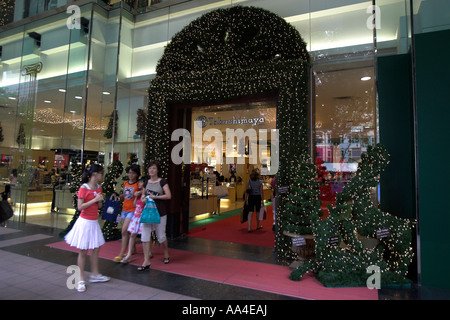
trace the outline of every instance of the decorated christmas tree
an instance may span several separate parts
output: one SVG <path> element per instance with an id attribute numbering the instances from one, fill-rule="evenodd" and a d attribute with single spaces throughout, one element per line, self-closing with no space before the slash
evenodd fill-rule
<path id="1" fill-rule="evenodd" d="M 286 203 L 287 210 L 284 216 L 283 223 L 284 230 L 300 235 L 309 235 L 313 234 L 310 218 L 311 213 L 315 213 L 320 215 L 320 207 L 321 203 L 319 199 L 319 186 L 315 178 L 315 166 L 311 163 L 310 156 L 305 153 L 300 158 L 299 164 L 297 165 L 296 176 L 293 180 L 293 184 L 291 185 L 289 194 L 284 200 Z"/>
<path id="2" fill-rule="evenodd" d="M 315 236 L 315 245 L 316 257 L 310 260 L 292 272 L 290 278 L 294 280 L 300 280 L 308 272 L 316 272 L 316 278 L 326 286 L 366 286 L 368 277 L 367 269 L 372 266 L 379 269 L 382 285 L 394 285 L 411 283 L 406 277 L 413 255 L 411 244 L 413 222 L 406 219 L 402 219 L 380 211 L 373 203 L 371 199 L 371 189 L 377 186 L 379 182 L 379 175 L 388 163 L 388 153 L 381 144 L 374 147 L 368 147 L 367 154 L 362 154 L 362 159 L 355 176 L 344 189 L 342 193 L 337 194 L 335 207 L 329 205 L 330 215 L 322 220 L 316 212 L 311 215 L 312 230 Z"/>
<path id="3" fill-rule="evenodd" d="M 138 109 L 137 112 L 137 129 L 135 133 L 136 135 L 140 136 L 141 140 L 145 139 L 146 131 L 146 127 L 147 117 L 145 111 L 142 109 Z"/>
<path id="4" fill-rule="evenodd" d="M 21 123 L 19 127 L 19 131 L 17 136 L 16 141 L 18 143 L 19 147 L 25 144 L 25 127 L 23 123 Z"/>
<path id="5" fill-rule="evenodd" d="M 77 207 L 78 199 L 78 191 L 81 186 L 82 182 L 81 183 L 82 173 L 82 166 L 76 163 L 73 163 L 70 171 L 72 178 L 72 179 L 69 191 L 71 192 L 72 196 L 73 205 L 75 209 L 75 213 L 72 219 L 66 229 L 63 230 L 59 235 L 60 237 L 64 237 L 72 228 L 78 218 L 80 214 L 80 212 Z"/>
<path id="6" fill-rule="evenodd" d="M 104 137 L 111 139 L 113 136 L 114 134 L 114 139 L 117 135 L 118 123 L 118 115 L 117 110 L 114 110 L 111 115 L 110 118 L 107 129 L 106 130 L 104 134 Z"/>
<path id="7" fill-rule="evenodd" d="M 123 165 L 119 160 L 115 160 L 108 168 L 108 170 L 104 177 L 102 185 L 102 190 L 106 200 L 115 192 L 115 187 L 117 183 L 117 178 L 119 178 L 123 171 Z M 121 238 L 121 231 L 117 227 L 118 223 L 113 221 L 105 220 L 102 230 L 105 240 L 106 241 L 110 241 L 117 240 Z"/>

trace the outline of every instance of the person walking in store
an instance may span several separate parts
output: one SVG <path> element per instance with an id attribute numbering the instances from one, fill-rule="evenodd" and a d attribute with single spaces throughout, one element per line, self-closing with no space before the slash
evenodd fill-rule
<path id="1" fill-rule="evenodd" d="M 98 260 L 100 248 L 105 242 L 102 232 L 97 219 L 99 209 L 103 204 L 103 198 L 102 189 L 100 184 L 103 179 L 103 167 L 97 164 L 93 164 L 84 171 L 82 178 L 82 185 L 78 192 L 78 197 L 77 208 L 81 211 L 79 216 L 70 232 L 65 236 L 65 240 L 70 246 L 74 246 L 80 250 L 78 255 L 77 264 L 80 270 L 80 280 L 77 286 L 77 291 L 82 292 L 86 291 L 86 284 L 84 276 L 84 272 L 88 250 L 93 249 L 90 257 L 91 271 L 90 282 L 105 282 L 110 280 L 110 278 L 99 273 L 98 264 Z"/>
<path id="2" fill-rule="evenodd" d="M 134 203 L 135 208 L 134 215 L 130 222 L 128 227 L 128 231 L 130 234 L 128 248 L 128 252 L 126 256 L 121 260 L 121 263 L 129 263 L 135 247 L 136 239 L 138 234 L 141 234 L 141 226 L 140 222 L 141 214 L 144 208 L 144 204 L 141 200 L 141 196 L 147 183 L 147 178 L 141 178 L 138 182 L 138 186 L 139 190 L 134 193 L 135 196 Z"/>
<path id="3" fill-rule="evenodd" d="M 122 262 L 122 260 L 128 247 L 130 236 L 128 229 L 130 223 L 134 215 L 135 210 L 135 206 L 134 202 L 135 198 L 135 192 L 138 191 L 138 179 L 140 175 L 140 166 L 135 164 L 127 168 L 126 170 L 128 177 L 128 181 L 125 181 L 123 185 L 123 194 L 119 195 L 119 197 L 124 199 L 122 209 L 121 215 L 122 227 L 122 243 L 120 254 L 114 258 L 114 262 Z M 131 256 L 132 252 L 127 253 Z"/>
<path id="4" fill-rule="evenodd" d="M 141 223 L 141 240 L 143 247 L 144 262 L 138 269 L 138 271 L 144 271 L 150 269 L 150 257 L 152 256 L 151 249 L 151 235 L 152 231 L 155 231 L 159 243 L 163 246 L 164 252 L 164 264 L 170 263 L 169 262 L 168 242 L 166 236 L 166 228 L 167 218 L 166 205 L 167 201 L 171 199 L 171 192 L 166 179 L 159 177 L 160 167 L 159 162 L 153 161 L 149 163 L 148 172 L 148 180 L 144 192 L 141 197 L 141 201 L 145 204 L 147 195 L 154 200 L 161 219 L 159 224 Z"/>
<path id="5" fill-rule="evenodd" d="M 248 194 L 246 197 L 246 205 L 248 205 L 248 211 L 249 209 L 248 218 L 248 232 L 251 232 L 252 215 L 254 210 L 256 209 L 257 230 L 262 229 L 261 220 L 259 220 L 259 213 L 262 205 L 263 185 L 260 179 L 260 174 L 258 169 L 253 169 L 250 175 L 250 179 L 247 186 Z"/>

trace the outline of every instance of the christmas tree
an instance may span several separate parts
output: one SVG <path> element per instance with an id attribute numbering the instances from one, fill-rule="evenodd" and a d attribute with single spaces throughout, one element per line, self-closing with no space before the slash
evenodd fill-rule
<path id="1" fill-rule="evenodd" d="M 290 278 L 294 280 L 300 280 L 308 272 L 316 272 L 316 278 L 326 286 L 366 286 L 368 277 L 367 270 L 371 265 L 379 268 L 382 285 L 394 285 L 411 283 L 406 277 L 413 255 L 411 244 L 411 231 L 413 223 L 406 219 L 402 219 L 380 211 L 371 201 L 371 189 L 379 184 L 379 175 L 388 163 L 388 153 L 381 144 L 374 147 L 368 147 L 367 154 L 362 154 L 362 159 L 355 176 L 344 189 L 342 193 L 337 194 L 335 207 L 329 206 L 330 215 L 325 219 L 321 219 L 314 211 L 311 216 L 312 229 L 315 236 L 315 245 L 316 257 L 310 260 L 292 272 Z M 374 245 L 367 245 L 366 241 Z"/>
<path id="2" fill-rule="evenodd" d="M 118 123 L 118 115 L 117 110 L 114 110 L 111 115 L 110 118 L 107 129 L 104 134 L 104 137 L 111 139 L 113 136 L 114 133 L 114 139 L 117 135 Z"/>
<path id="3" fill-rule="evenodd" d="M 19 130 L 16 140 L 20 148 L 20 146 L 25 144 L 25 127 L 23 123 L 21 123 L 19 127 Z"/>
<path id="4" fill-rule="evenodd" d="M 102 185 L 102 189 L 104 196 L 105 194 L 105 199 L 109 199 L 115 191 L 115 187 L 117 183 L 117 178 L 119 178 L 122 173 L 123 169 L 123 164 L 119 160 L 115 160 L 108 168 L 108 172 L 105 174 L 104 179 Z M 105 240 L 106 241 L 110 241 L 117 240 L 121 238 L 121 232 L 117 227 L 118 223 L 113 221 L 105 220 L 102 230 Z"/>
<path id="5" fill-rule="evenodd" d="M 319 199 L 320 192 L 318 183 L 315 179 L 315 166 L 311 163 L 310 156 L 305 153 L 300 158 L 299 164 L 297 166 L 296 175 L 290 188 L 290 193 L 284 200 L 286 203 L 287 212 L 285 214 L 283 221 L 283 226 L 286 231 L 300 235 L 309 235 L 313 233 L 310 218 L 311 213 L 314 212 L 320 215 L 321 214 L 320 207 L 321 203 Z"/>
<path id="6" fill-rule="evenodd" d="M 147 118 L 144 110 L 142 109 L 138 109 L 137 112 L 137 129 L 135 133 L 136 135 L 140 136 L 141 140 L 145 139 L 146 131 L 146 126 Z"/>
<path id="7" fill-rule="evenodd" d="M 72 193 L 72 197 L 73 205 L 75 209 L 75 213 L 72 219 L 66 229 L 63 230 L 59 235 L 60 237 L 64 237 L 72 228 L 78 218 L 80 214 L 80 212 L 77 207 L 78 199 L 78 191 L 81 186 L 82 182 L 81 183 L 82 173 L 82 166 L 76 163 L 73 163 L 70 171 L 72 178 L 72 179 L 69 191 Z"/>

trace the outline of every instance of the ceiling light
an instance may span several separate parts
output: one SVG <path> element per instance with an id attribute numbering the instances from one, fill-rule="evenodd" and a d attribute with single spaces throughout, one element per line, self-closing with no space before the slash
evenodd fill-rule
<path id="1" fill-rule="evenodd" d="M 361 78 L 361 81 L 367 81 L 371 79 L 371 77 L 369 76 L 365 76 Z"/>
<path id="2" fill-rule="evenodd" d="M 64 92 L 62 93 L 66 92 L 66 89 L 59 89 L 59 92 Z"/>
<path id="3" fill-rule="evenodd" d="M 13 100 L 17 100 L 17 98 L 13 97 L 8 97 L 8 99 Z"/>
<path id="4" fill-rule="evenodd" d="M 104 91 L 103 94 L 106 95 L 110 95 L 110 92 Z"/>
<path id="5" fill-rule="evenodd" d="M 77 99 L 81 100 L 83 98 L 80 96 L 75 96 L 75 99 Z"/>
<path id="6" fill-rule="evenodd" d="M 49 100 L 44 100 L 45 103 L 51 103 L 51 101 Z"/>

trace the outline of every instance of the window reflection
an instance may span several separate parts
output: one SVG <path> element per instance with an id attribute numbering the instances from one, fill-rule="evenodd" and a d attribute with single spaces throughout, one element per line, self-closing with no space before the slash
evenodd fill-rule
<path id="1" fill-rule="evenodd" d="M 374 70 L 372 61 L 362 63 L 353 63 L 318 69 L 314 72 L 315 80 L 315 110 L 316 114 L 315 125 L 315 148 L 317 171 L 317 177 L 321 187 L 321 199 L 325 204 L 334 202 L 337 193 L 341 191 L 354 174 L 361 159 L 361 154 L 366 153 L 368 145 L 374 145 L 376 140 L 376 106 L 374 96 Z"/>

